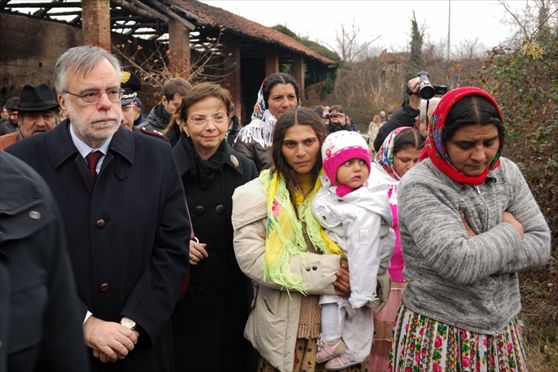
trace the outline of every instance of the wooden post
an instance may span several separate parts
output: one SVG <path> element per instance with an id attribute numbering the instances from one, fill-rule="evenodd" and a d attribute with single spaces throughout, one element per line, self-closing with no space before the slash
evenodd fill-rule
<path id="1" fill-rule="evenodd" d="M 240 43 L 237 37 L 230 35 L 224 35 L 223 39 L 224 49 L 224 55 L 223 66 L 227 66 L 224 72 L 224 87 L 230 91 L 235 108 L 236 113 L 242 121 L 242 99 L 241 76 L 241 60 Z"/>
<path id="2" fill-rule="evenodd" d="M 189 31 L 184 24 L 174 19 L 170 19 L 168 24 L 169 34 L 169 69 L 173 75 L 187 79 L 190 77 L 190 50 Z"/>
<path id="3" fill-rule="evenodd" d="M 280 71 L 279 60 L 278 52 L 275 48 L 271 49 L 271 48 L 266 50 L 265 61 L 265 75 L 266 77 L 274 73 L 276 73 Z"/>
<path id="4" fill-rule="evenodd" d="M 298 82 L 300 98 L 304 103 L 305 97 L 305 82 L 304 84 L 305 79 L 304 62 L 302 55 L 294 55 L 292 63 L 292 70 L 294 79 Z"/>
<path id="5" fill-rule="evenodd" d="M 84 44 L 91 45 L 95 45 L 103 48 L 108 51 L 111 50 L 110 19 L 110 0 L 82 0 L 82 31 Z"/>

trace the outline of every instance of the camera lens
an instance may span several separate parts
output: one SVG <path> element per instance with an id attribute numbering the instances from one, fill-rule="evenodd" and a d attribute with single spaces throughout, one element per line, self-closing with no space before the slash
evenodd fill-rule
<path id="1" fill-rule="evenodd" d="M 428 100 L 435 96 L 435 91 L 432 85 L 425 85 L 423 86 L 421 82 L 421 86 L 419 90 L 419 96 L 423 99 Z"/>

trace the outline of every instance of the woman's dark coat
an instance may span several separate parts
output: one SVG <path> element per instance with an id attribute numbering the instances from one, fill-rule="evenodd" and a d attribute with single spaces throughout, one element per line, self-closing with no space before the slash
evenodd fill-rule
<path id="1" fill-rule="evenodd" d="M 254 163 L 241 153 L 235 150 L 224 141 L 223 150 L 226 162 L 204 189 L 192 174 L 193 163 L 182 142 L 190 140 L 182 137 L 172 151 L 183 181 L 191 216 L 194 233 L 201 243 L 207 243 L 208 257 L 201 261 L 196 265 L 191 265 L 189 287 L 184 298 L 178 303 L 173 316 L 173 325 L 177 371 L 248 371 L 253 353 L 251 346 L 243 337 L 243 331 L 250 308 L 251 284 L 238 267 L 233 248 L 233 231 L 231 222 L 232 204 L 232 195 L 235 188 L 255 178 L 257 174 Z"/>

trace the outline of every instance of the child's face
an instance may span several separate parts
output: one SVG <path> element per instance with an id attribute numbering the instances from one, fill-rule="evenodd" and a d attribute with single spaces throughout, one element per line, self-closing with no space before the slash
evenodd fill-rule
<path id="1" fill-rule="evenodd" d="M 368 168 L 364 160 L 360 159 L 351 159 L 342 164 L 337 170 L 337 174 L 336 175 L 338 183 L 356 189 L 362 186 L 368 178 L 369 172 Z"/>

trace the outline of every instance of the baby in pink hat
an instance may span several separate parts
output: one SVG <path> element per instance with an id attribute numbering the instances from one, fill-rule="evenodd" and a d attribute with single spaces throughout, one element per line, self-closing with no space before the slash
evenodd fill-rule
<path id="1" fill-rule="evenodd" d="M 385 192 L 385 188 L 369 179 L 370 169 L 370 151 L 365 141 L 357 132 L 347 131 L 339 131 L 328 135 L 322 146 L 322 156 L 325 175 L 321 177 L 322 185 L 312 203 L 312 211 L 323 227 L 327 235 L 341 247 L 348 261 L 351 289 L 351 293 L 348 299 L 333 295 L 323 295 L 320 299 L 322 316 L 321 321 L 322 329 L 316 363 L 326 363 L 325 368 L 329 370 L 342 369 L 365 361 L 370 352 L 374 329 L 371 313 L 383 306 L 376 284 L 383 283 L 388 287 L 381 290 L 389 293 L 389 279 L 386 272 L 394 245 L 394 235 L 390 227 L 392 222 L 391 212 Z"/>

